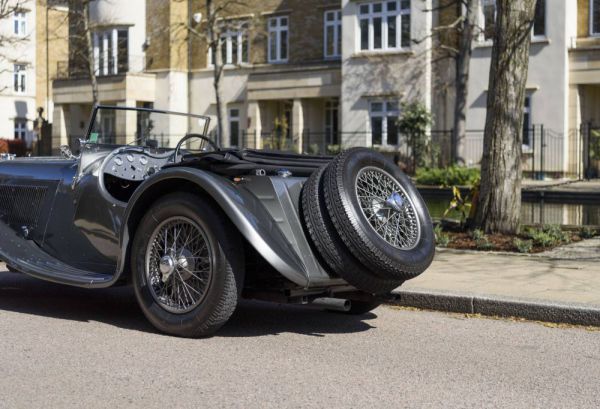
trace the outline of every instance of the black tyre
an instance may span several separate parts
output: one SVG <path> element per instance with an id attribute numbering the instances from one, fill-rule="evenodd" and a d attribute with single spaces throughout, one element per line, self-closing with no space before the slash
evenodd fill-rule
<path id="1" fill-rule="evenodd" d="M 301 208 L 305 227 L 323 266 L 331 273 L 345 279 L 348 283 L 361 290 L 372 293 L 383 293 L 388 292 L 402 285 L 402 280 L 392 280 L 380 278 L 357 260 L 348 250 L 336 231 L 327 211 L 324 199 L 323 188 L 323 177 L 326 167 L 322 167 L 311 175 L 303 187 Z"/>
<path id="2" fill-rule="evenodd" d="M 390 279 L 405 280 L 413 278 L 426 270 L 432 262 L 435 250 L 434 234 L 430 216 L 422 198 L 408 177 L 396 166 L 382 155 L 371 150 L 363 148 L 354 148 L 340 154 L 329 165 L 324 176 L 324 195 L 328 211 L 336 230 L 348 248 L 360 261 L 382 276 Z"/>
<path id="3" fill-rule="evenodd" d="M 141 220 L 133 241 L 131 263 L 135 293 L 139 304 L 146 317 L 158 330 L 170 334 L 185 337 L 201 337 L 211 335 L 223 325 L 234 312 L 243 283 L 244 263 L 241 239 L 227 218 L 206 201 L 192 194 L 177 193 L 166 196 L 155 203 Z"/>

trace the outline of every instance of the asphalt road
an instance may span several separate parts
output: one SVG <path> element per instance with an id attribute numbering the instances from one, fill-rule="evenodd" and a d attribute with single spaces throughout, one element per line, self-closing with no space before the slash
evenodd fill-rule
<path id="1" fill-rule="evenodd" d="M 158 334 L 146 322 L 134 301 L 130 290 L 125 288 L 91 291 L 58 286 L 11 273 L 0 273 L 0 407 L 46 407 L 311 407 L 527 407 L 600 407 L 600 333 L 577 328 L 549 328 L 539 324 L 483 319 L 416 311 L 403 311 L 383 306 L 361 319 L 302 308 L 245 302 L 216 337 L 202 340 L 179 339 Z"/>

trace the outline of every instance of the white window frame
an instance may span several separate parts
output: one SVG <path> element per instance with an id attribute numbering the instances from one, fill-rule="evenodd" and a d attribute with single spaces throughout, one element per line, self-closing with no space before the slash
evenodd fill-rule
<path id="1" fill-rule="evenodd" d="M 547 17 L 548 13 L 547 5 L 547 0 L 536 0 L 544 3 L 544 32 L 543 34 L 535 35 L 535 23 L 532 27 L 531 32 L 532 39 L 534 40 L 547 39 L 548 21 Z M 534 15 L 534 24 L 535 22 L 535 13 Z M 536 9 L 537 7 L 537 1 L 536 3 Z"/>
<path id="2" fill-rule="evenodd" d="M 15 139 L 26 140 L 28 131 L 27 126 L 27 119 L 21 118 L 16 118 L 14 121 L 14 132 L 13 136 L 15 136 L 14 140 Z"/>
<path id="3" fill-rule="evenodd" d="M 497 5 L 496 0 L 482 0 L 480 7 L 480 18 L 482 30 L 481 31 L 479 41 L 482 42 L 491 42 L 494 40 L 491 38 L 485 38 L 485 33 L 486 29 L 485 24 L 486 23 L 484 10 L 485 6 L 490 6 L 490 5 L 494 7 L 494 22 L 498 21 L 497 20 Z M 547 17 L 548 12 L 546 0 L 538 0 L 545 2 L 544 13 L 545 26 L 545 30 L 544 34 L 538 35 L 534 35 L 534 27 L 532 27 L 531 32 L 531 38 L 535 40 L 547 39 L 548 20 Z M 597 34 L 600 35 L 600 33 Z"/>
<path id="4" fill-rule="evenodd" d="M 374 100 L 369 100 L 369 145 L 373 146 L 388 147 L 396 147 L 400 145 L 400 139 L 399 137 L 396 145 L 388 145 L 388 118 L 393 117 L 400 118 L 400 108 L 398 100 L 394 99 L 378 99 Z M 373 137 L 372 118 L 382 118 L 382 138 L 381 144 L 374 144 Z M 377 103 L 382 104 L 382 111 L 373 111 L 373 105 Z M 388 109 L 388 104 L 396 104 L 396 109 Z"/>
<path id="5" fill-rule="evenodd" d="M 340 129 L 340 104 L 338 98 L 334 98 L 326 100 L 325 105 L 325 118 L 324 125 L 326 144 L 334 144 L 332 138 L 337 138 L 337 144 L 340 144 L 341 140 Z M 333 123 L 334 125 L 334 117 L 337 122 L 337 130 L 334 130 Z"/>
<path id="6" fill-rule="evenodd" d="M 97 76 L 104 76 L 117 75 L 124 72 L 119 72 L 119 39 L 118 41 L 119 31 L 127 31 L 127 37 L 129 43 L 129 29 L 126 27 L 117 27 L 106 30 L 94 32 L 92 36 L 94 60 L 94 69 Z M 100 67 L 100 45 L 102 42 L 102 67 Z M 112 55 L 108 55 L 110 50 Z M 129 45 L 128 47 L 128 55 L 129 53 Z M 129 55 L 127 57 L 129 60 Z"/>
<path id="7" fill-rule="evenodd" d="M 363 2 L 357 4 L 358 11 L 357 16 L 357 50 L 364 52 L 379 52 L 405 50 L 410 49 L 410 45 L 402 48 L 402 16 L 408 15 L 410 19 L 412 19 L 411 6 L 413 0 L 410 1 L 408 7 L 402 8 L 403 1 L 399 0 L 385 1 L 386 0 L 379 1 Z M 382 44 L 382 48 L 374 48 L 374 41 L 375 37 L 374 22 L 374 18 L 381 18 L 381 26 L 382 34 L 381 38 Z M 389 42 L 388 17 L 396 17 L 396 32 L 395 47 L 390 47 Z M 368 45 L 367 49 L 362 49 L 361 32 L 361 23 L 364 19 L 368 21 Z M 396 3 L 396 10 L 392 11 L 387 10 L 387 3 Z M 374 5 L 381 5 L 381 12 L 374 12 Z M 361 13 L 362 6 L 367 6 L 369 10 L 368 13 Z M 412 21 L 410 22 L 411 32 L 412 30 Z"/>
<path id="8" fill-rule="evenodd" d="M 18 10 L 13 13 L 13 34 L 19 37 L 23 37 L 27 36 L 27 12 L 22 10 Z"/>
<path id="9" fill-rule="evenodd" d="M 528 120 L 526 124 L 524 122 L 524 131 L 526 128 L 529 132 L 533 126 L 532 111 L 532 100 L 533 102 L 532 94 L 528 92 L 525 96 L 524 104 L 523 108 L 524 120 L 527 116 Z M 523 148 L 532 148 L 532 143 L 531 138 L 526 145 L 523 141 Z M 529 104 L 525 103 L 529 100 Z M 531 134 L 528 135 L 531 137 Z"/>
<path id="10" fill-rule="evenodd" d="M 221 47 L 226 46 L 226 60 L 222 61 L 223 65 L 229 66 L 234 65 L 248 65 L 250 58 L 250 43 L 248 35 L 247 26 L 242 25 L 239 30 L 229 30 L 222 34 L 220 45 Z M 233 62 L 233 38 L 235 37 L 237 41 L 237 61 Z M 209 47 L 208 54 L 208 66 L 210 67 L 214 66 L 213 59 L 212 47 Z M 244 40 L 246 41 L 247 55 L 246 54 L 247 60 L 243 61 L 243 44 Z"/>
<path id="11" fill-rule="evenodd" d="M 592 37 L 596 37 L 600 36 L 600 31 L 596 32 L 594 32 L 594 0 L 590 0 L 589 3 L 589 35 Z M 600 27 L 600 23 L 599 21 L 599 25 Z"/>
<path id="12" fill-rule="evenodd" d="M 290 33 L 289 30 L 289 16 L 285 15 L 286 16 L 278 16 L 270 17 L 267 22 L 268 26 L 268 63 L 284 63 L 288 62 L 290 53 L 289 42 Z M 281 58 L 282 44 L 282 33 L 287 32 L 286 41 L 286 46 L 287 54 L 285 58 Z M 275 45 L 275 56 L 272 55 L 272 33 L 275 33 L 276 44 Z M 271 25 L 273 21 L 275 21 L 275 26 Z M 286 25 L 282 24 L 285 19 Z"/>
<path id="13" fill-rule="evenodd" d="M 479 42 L 491 42 L 494 40 L 491 38 L 485 38 L 486 32 L 486 25 L 485 6 L 494 6 L 494 25 L 497 19 L 497 9 L 496 0 L 481 0 L 479 12 L 479 17 L 481 30 L 479 36 Z"/>
<path id="14" fill-rule="evenodd" d="M 327 59 L 336 59 L 341 57 L 342 21 L 342 14 L 341 10 L 337 9 L 338 10 L 331 10 L 325 11 L 324 16 L 324 57 Z M 330 39 L 329 40 L 328 29 L 333 26 L 333 53 L 329 54 L 328 44 Z M 333 20 L 329 20 L 329 16 L 333 16 Z"/>
<path id="15" fill-rule="evenodd" d="M 27 85 L 28 81 L 27 68 L 27 64 L 18 63 L 13 64 L 13 91 L 17 94 L 23 94 L 27 93 Z"/>
<path id="16" fill-rule="evenodd" d="M 229 142 L 230 146 L 232 146 L 233 136 L 231 124 L 234 122 L 236 122 L 238 126 L 238 133 L 237 137 L 238 143 L 237 147 L 240 147 L 241 141 L 241 110 L 238 108 L 230 108 L 228 112 L 229 116 L 228 120 L 229 134 Z M 237 111 L 237 115 L 234 115 L 234 111 Z"/>

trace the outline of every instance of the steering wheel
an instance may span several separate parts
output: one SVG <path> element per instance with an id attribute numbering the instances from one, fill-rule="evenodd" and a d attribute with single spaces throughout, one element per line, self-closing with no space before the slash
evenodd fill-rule
<path id="1" fill-rule="evenodd" d="M 178 158 L 181 147 L 185 142 L 191 139 L 197 138 L 202 140 L 206 142 L 201 145 L 201 151 L 208 151 L 209 146 L 214 151 L 219 151 L 220 147 L 217 144 L 207 137 L 203 135 L 193 133 L 189 133 L 184 136 L 178 143 L 175 150 L 174 157 L 174 162 L 176 163 Z"/>

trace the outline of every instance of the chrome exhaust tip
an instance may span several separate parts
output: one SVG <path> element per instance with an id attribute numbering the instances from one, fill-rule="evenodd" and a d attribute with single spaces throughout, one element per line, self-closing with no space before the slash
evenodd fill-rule
<path id="1" fill-rule="evenodd" d="M 347 299 L 331 298 L 317 298 L 312 301 L 312 305 L 329 310 L 335 311 L 346 312 L 350 311 L 351 305 L 351 301 Z"/>

